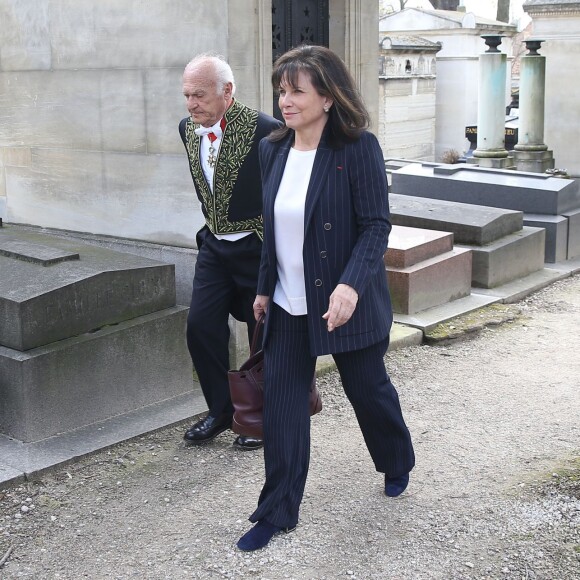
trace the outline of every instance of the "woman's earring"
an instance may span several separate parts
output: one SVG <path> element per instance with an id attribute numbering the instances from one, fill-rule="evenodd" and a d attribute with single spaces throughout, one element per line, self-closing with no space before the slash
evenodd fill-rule
<path id="1" fill-rule="evenodd" d="M 323 109 L 325 113 L 328 113 L 329 112 L 329 108 L 328 106 L 324 106 Z"/>

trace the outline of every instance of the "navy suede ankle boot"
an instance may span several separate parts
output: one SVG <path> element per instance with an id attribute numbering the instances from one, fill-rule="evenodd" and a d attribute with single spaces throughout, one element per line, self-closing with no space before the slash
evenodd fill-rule
<path id="1" fill-rule="evenodd" d="M 402 494 L 405 489 L 407 488 L 409 480 L 409 473 L 408 473 L 401 476 L 390 478 L 385 474 L 385 494 L 389 497 L 396 497 Z"/>
<path id="2" fill-rule="evenodd" d="M 284 530 L 289 531 L 284 528 L 271 524 L 265 520 L 260 520 L 245 534 L 238 541 L 237 546 L 240 550 L 247 551 L 253 551 L 265 547 L 276 533 Z"/>

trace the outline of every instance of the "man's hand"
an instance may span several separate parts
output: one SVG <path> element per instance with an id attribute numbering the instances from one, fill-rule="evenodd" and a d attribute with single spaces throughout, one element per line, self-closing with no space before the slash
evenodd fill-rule
<path id="1" fill-rule="evenodd" d="M 327 328 L 330 333 L 336 328 L 346 323 L 351 317 L 356 307 L 358 300 L 358 294 L 354 288 L 345 284 L 339 284 L 330 296 L 328 311 L 321 317 L 327 321 Z"/>
<path id="2" fill-rule="evenodd" d="M 261 316 L 265 316 L 268 307 L 269 301 L 269 296 L 257 295 L 254 302 L 253 306 L 253 310 L 256 321 L 258 321 Z"/>

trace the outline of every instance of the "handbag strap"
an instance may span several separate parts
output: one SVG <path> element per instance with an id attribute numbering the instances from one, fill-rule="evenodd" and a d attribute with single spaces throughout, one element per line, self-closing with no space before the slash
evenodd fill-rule
<path id="1" fill-rule="evenodd" d="M 260 317 L 256 323 L 253 334 L 250 350 L 250 356 L 253 356 L 257 351 L 258 340 L 260 335 L 260 332 L 263 326 L 264 318 L 264 314 L 261 314 Z"/>

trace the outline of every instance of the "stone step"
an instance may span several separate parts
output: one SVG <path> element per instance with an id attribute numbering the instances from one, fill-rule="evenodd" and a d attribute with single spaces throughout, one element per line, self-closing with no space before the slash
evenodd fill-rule
<path id="1" fill-rule="evenodd" d="M 461 248 L 453 248 L 451 244 L 452 238 L 443 232 L 429 232 L 407 227 L 393 226 L 389 242 L 389 248 L 384 258 L 391 297 L 394 312 L 405 314 L 413 314 L 469 295 L 471 286 L 471 251 Z"/>
<path id="2" fill-rule="evenodd" d="M 0 346 L 0 433 L 23 442 L 37 441 L 75 430 L 179 396 L 193 393 L 194 386 L 191 362 L 184 338 L 188 307 L 176 306 L 87 333 L 23 352 Z M 99 438 L 94 430 L 93 437 Z"/>
<path id="3" fill-rule="evenodd" d="M 510 282 L 542 269 L 544 265 L 545 229 L 526 226 L 518 232 L 511 234 L 484 246 L 459 244 L 457 246 L 472 250 L 472 286 L 482 288 L 493 288 Z"/>
<path id="4" fill-rule="evenodd" d="M 389 240 L 388 249 L 385 255 L 385 265 L 394 268 L 406 268 L 414 265 L 420 262 L 437 256 L 453 249 L 453 235 L 452 233 L 394 225 L 389 236 Z"/>
<path id="5" fill-rule="evenodd" d="M 83 244 L 73 239 L 66 239 L 6 226 L 0 230 L 0 345 L 20 351 L 25 351 L 174 306 L 175 302 L 175 285 L 174 266 L 148 259 L 103 248 Z"/>
<path id="6" fill-rule="evenodd" d="M 474 287 L 491 288 L 515 280 L 543 268 L 546 252 L 549 246 L 545 241 L 546 234 L 544 229 L 533 227 L 522 227 L 525 214 L 522 212 L 413 196 L 390 194 L 391 220 L 395 224 L 413 225 L 453 233 L 455 245 L 469 249 L 473 251 L 472 282 Z M 565 218 L 556 216 L 551 221 L 561 221 Z M 539 216 L 549 220 L 552 216 Z M 577 219 L 575 215 L 569 219 Z"/>
<path id="7" fill-rule="evenodd" d="M 487 244 L 522 229 L 523 221 L 523 212 L 489 207 L 414 196 L 391 193 L 389 196 L 392 224 L 440 231 L 453 232 L 455 243 L 482 245 Z"/>
<path id="8" fill-rule="evenodd" d="M 562 214 L 568 221 L 568 230 L 567 253 L 566 259 L 569 260 L 580 257 L 580 208 L 578 209 L 569 211 Z"/>
<path id="9" fill-rule="evenodd" d="M 424 261 L 407 268 L 395 268 L 387 267 L 387 276 L 394 313 L 412 314 L 468 296 L 471 291 L 471 251 L 461 248 L 456 248 L 441 255 Z"/>
<path id="10" fill-rule="evenodd" d="M 555 216 L 543 214 L 524 214 L 524 224 L 527 226 L 544 228 L 546 233 L 544 262 L 549 263 L 556 263 L 568 259 L 568 230 L 569 222 L 567 218 L 559 215 Z"/>

